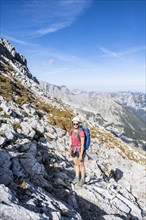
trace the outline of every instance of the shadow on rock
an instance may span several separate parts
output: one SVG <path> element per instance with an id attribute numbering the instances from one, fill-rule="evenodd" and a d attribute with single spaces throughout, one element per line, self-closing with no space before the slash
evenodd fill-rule
<path id="1" fill-rule="evenodd" d="M 117 167 L 114 171 L 113 168 L 110 172 L 109 177 L 109 179 L 113 178 L 117 183 L 123 176 L 123 172 L 119 169 Z"/>

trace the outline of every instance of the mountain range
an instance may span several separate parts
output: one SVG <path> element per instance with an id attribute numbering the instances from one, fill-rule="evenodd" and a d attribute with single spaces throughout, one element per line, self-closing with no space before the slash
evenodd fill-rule
<path id="1" fill-rule="evenodd" d="M 146 220 L 145 197 L 145 180 L 146 176 L 145 167 L 146 160 L 145 153 L 141 148 L 135 147 L 131 144 L 125 143 L 120 136 L 114 134 L 106 127 L 116 126 L 119 130 L 122 116 L 124 118 L 121 130 L 122 133 L 125 125 L 129 123 L 129 127 L 133 126 L 131 117 L 133 116 L 134 123 L 137 123 L 137 127 L 142 129 L 142 125 L 137 120 L 143 121 L 143 98 L 132 104 L 140 107 L 136 109 L 142 111 L 141 115 L 136 110 L 134 114 L 131 108 L 131 113 L 128 105 L 114 100 L 114 94 L 107 94 L 102 97 L 101 94 L 76 91 L 71 92 L 65 87 L 52 86 L 52 90 L 56 90 L 55 93 L 42 88 L 39 82 L 28 69 L 26 58 L 17 52 L 15 48 L 7 40 L 0 38 L 0 196 L 0 220 L 18 220 L 22 219 L 29 220 L 100 220 Z M 72 159 L 67 156 L 67 151 L 69 139 L 68 132 L 71 127 L 71 118 L 76 115 L 90 128 L 91 134 L 91 143 L 85 159 L 86 173 L 85 183 L 81 188 L 72 183 L 75 174 Z M 117 94 L 115 98 L 121 100 L 121 96 Z M 62 97 L 55 95 L 60 92 Z M 86 104 L 83 99 L 86 95 Z M 91 105 L 91 99 L 95 101 Z"/>
<path id="2" fill-rule="evenodd" d="M 39 82 L 43 88 L 49 92 L 53 97 L 58 97 L 71 106 L 76 109 L 80 112 L 86 112 L 87 117 L 91 119 L 96 122 L 102 126 L 107 130 L 111 132 L 121 139 L 128 143 L 133 143 L 135 146 L 140 147 L 146 150 L 146 116 L 145 112 L 146 108 L 146 94 L 142 93 L 124 92 L 110 93 L 88 92 L 84 91 L 76 90 L 71 91 L 64 86 L 58 86 L 50 84 L 46 82 Z"/>

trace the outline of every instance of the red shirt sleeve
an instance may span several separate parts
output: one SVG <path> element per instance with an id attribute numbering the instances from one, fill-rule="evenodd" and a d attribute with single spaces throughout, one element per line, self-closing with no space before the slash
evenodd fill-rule
<path id="1" fill-rule="evenodd" d="M 81 138 L 82 137 L 85 137 L 84 131 L 82 129 L 79 134 Z"/>

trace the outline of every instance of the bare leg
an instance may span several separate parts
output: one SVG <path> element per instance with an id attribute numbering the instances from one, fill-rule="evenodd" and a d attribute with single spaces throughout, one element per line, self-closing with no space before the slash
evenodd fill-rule
<path id="1" fill-rule="evenodd" d="M 79 159 L 76 157 L 73 158 L 73 159 L 75 171 L 76 176 L 79 177 L 80 169 L 79 163 Z"/>
<path id="2" fill-rule="evenodd" d="M 80 165 L 81 178 L 85 178 L 85 168 L 84 161 L 81 162 L 81 160 L 79 165 Z"/>

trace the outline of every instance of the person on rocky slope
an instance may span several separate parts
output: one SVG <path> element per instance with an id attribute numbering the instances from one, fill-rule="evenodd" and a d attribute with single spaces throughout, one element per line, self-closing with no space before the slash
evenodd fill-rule
<path id="1" fill-rule="evenodd" d="M 84 131 L 80 129 L 80 121 L 78 117 L 74 117 L 72 120 L 73 127 L 69 132 L 69 145 L 68 154 L 69 158 L 71 156 L 73 160 L 74 164 L 75 173 L 75 177 L 73 181 L 73 183 L 79 185 L 77 186 L 81 186 L 84 184 L 85 180 L 85 167 L 84 163 L 85 153 L 84 145 L 85 137 Z M 81 173 L 81 177 L 80 179 L 80 175 Z"/>

